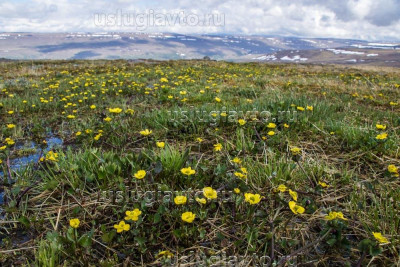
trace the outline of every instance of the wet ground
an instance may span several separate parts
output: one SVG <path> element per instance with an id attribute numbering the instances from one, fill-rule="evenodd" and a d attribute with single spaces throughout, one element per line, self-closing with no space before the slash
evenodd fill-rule
<path id="1" fill-rule="evenodd" d="M 47 153 L 49 151 L 54 149 L 59 148 L 63 145 L 63 140 L 53 135 L 51 135 L 45 139 L 47 143 L 47 147 L 44 149 L 40 148 L 40 146 L 34 142 L 31 142 L 27 144 L 17 144 L 16 149 L 33 149 L 34 153 L 16 158 L 10 159 L 10 169 L 13 171 L 23 171 L 26 167 L 39 161 L 40 157 Z M 0 205 L 4 204 L 4 189 L 0 187 Z M 4 171 L 0 171 L 0 181 L 7 179 L 3 172 Z M 0 206 L 0 215 L 2 210 Z"/>

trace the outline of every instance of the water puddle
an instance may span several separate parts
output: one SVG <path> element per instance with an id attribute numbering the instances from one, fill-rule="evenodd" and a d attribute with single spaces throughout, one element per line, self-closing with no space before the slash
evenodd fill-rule
<path id="1" fill-rule="evenodd" d="M 15 148 L 18 149 L 33 149 L 35 152 L 31 154 L 11 159 L 10 160 L 10 169 L 15 171 L 16 170 L 21 170 L 31 164 L 38 162 L 41 156 L 45 155 L 49 151 L 57 148 L 61 148 L 63 144 L 63 140 L 55 136 L 49 136 L 46 140 L 47 144 L 46 148 L 42 150 L 39 145 L 33 142 L 20 144 L 17 144 Z M 4 193 L 3 188 L 0 187 L 0 205 L 4 204 Z M 0 181 L 5 178 L 3 171 L 0 171 Z M 2 211 L 0 207 L 0 213 Z"/>

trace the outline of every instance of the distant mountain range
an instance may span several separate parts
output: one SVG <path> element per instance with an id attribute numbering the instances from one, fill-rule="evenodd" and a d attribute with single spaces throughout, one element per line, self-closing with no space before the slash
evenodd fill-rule
<path id="1" fill-rule="evenodd" d="M 172 59 L 201 59 L 206 56 L 214 60 L 243 61 L 277 62 L 316 63 L 327 64 L 331 63 L 342 64 L 367 64 L 400 67 L 400 43 L 371 42 L 359 40 L 324 38 L 308 38 L 261 36 L 219 35 L 187 35 L 167 33 L 36 33 L 0 33 L 0 58 L 15 59 L 147 59 L 167 60 Z"/>

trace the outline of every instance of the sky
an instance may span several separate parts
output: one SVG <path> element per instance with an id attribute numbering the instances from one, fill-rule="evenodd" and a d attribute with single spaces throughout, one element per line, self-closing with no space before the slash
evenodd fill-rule
<path id="1" fill-rule="evenodd" d="M 306 37 L 325 37 L 358 39 L 375 41 L 376 40 L 400 41 L 400 0 L 238 0 L 200 0 L 196 1 L 170 0 L 97 0 L 0 0 L 0 32 L 169 32 L 187 34 L 206 34 L 219 33 L 253 35 L 272 35 Z"/>

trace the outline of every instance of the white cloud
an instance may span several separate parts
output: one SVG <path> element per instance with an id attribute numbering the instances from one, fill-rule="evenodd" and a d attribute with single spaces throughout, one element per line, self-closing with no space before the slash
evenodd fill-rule
<path id="1" fill-rule="evenodd" d="M 372 40 L 399 39 L 398 34 L 400 30 L 400 6 L 397 0 L 384 0 L 380 1 L 366 0 L 329 0 L 325 1 L 303 0 L 294 1 L 288 0 L 277 1 L 267 0 L 223 0 L 219 1 L 207 0 L 192 2 L 180 0 L 167 0 L 154 2 L 137 0 L 102 0 L 98 1 L 82 0 L 13 0 L 3 0 L 0 4 L 0 30 L 12 32 L 54 32 L 61 31 L 65 32 L 74 31 L 138 31 L 135 27 L 123 27 L 116 25 L 109 27 L 95 25 L 94 14 L 98 13 L 111 14 L 117 14 L 118 10 L 125 13 L 130 12 L 149 13 L 151 9 L 157 12 L 167 14 L 179 14 L 182 10 L 187 15 L 191 13 L 201 16 L 215 12 L 225 14 L 225 26 L 208 27 L 178 24 L 159 27 L 153 27 L 148 21 L 147 26 L 140 29 L 149 32 L 206 33 L 230 33 L 301 36 L 306 37 L 329 37 L 367 39 Z"/>

